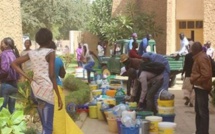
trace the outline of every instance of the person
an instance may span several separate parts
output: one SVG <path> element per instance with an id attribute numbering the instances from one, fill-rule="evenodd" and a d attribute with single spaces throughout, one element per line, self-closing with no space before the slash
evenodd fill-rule
<path id="1" fill-rule="evenodd" d="M 104 49 L 101 43 L 102 42 L 98 42 L 97 48 L 98 52 L 98 57 L 101 61 L 101 57 L 105 56 L 104 55 Z"/>
<path id="2" fill-rule="evenodd" d="M 81 43 L 80 44 L 79 42 L 78 47 L 76 50 L 76 54 L 78 67 L 83 67 L 83 65 L 81 60 L 81 56 L 83 51 Z"/>
<path id="3" fill-rule="evenodd" d="M 182 89 L 184 91 L 184 95 L 185 103 L 183 104 L 188 105 L 188 103 L 190 107 L 193 107 L 194 95 L 193 85 L 190 82 L 190 78 L 193 64 L 194 60 L 193 62 L 193 57 L 191 48 L 193 43 L 191 43 L 190 46 L 189 52 L 185 57 L 184 65 L 183 70 L 181 76 L 182 74 L 182 79 L 184 74 L 185 74 L 185 79 L 184 77 Z"/>
<path id="4" fill-rule="evenodd" d="M 214 50 L 211 46 L 211 42 L 209 41 L 205 44 L 207 45 L 206 54 L 212 59 L 214 59 Z"/>
<path id="5" fill-rule="evenodd" d="M 70 49 L 68 45 L 66 45 L 64 49 L 64 54 L 70 54 Z"/>
<path id="6" fill-rule="evenodd" d="M 53 127 L 54 105 L 54 90 L 56 94 L 58 102 L 58 110 L 61 110 L 63 106 L 61 96 L 60 96 L 56 80 L 55 71 L 55 52 L 54 50 L 49 48 L 52 41 L 53 36 L 51 31 L 49 29 L 45 28 L 41 28 L 36 34 L 35 39 L 37 43 L 38 43 L 40 47 L 38 49 L 30 51 L 27 55 L 19 57 L 14 61 L 11 64 L 13 68 L 31 82 L 31 87 L 36 100 L 37 100 L 38 105 L 37 110 L 38 108 L 38 113 L 40 118 L 43 129 L 43 133 L 46 134 L 52 134 L 53 132 Z M 20 65 L 29 60 L 30 60 L 32 64 L 33 78 L 28 77 L 26 73 L 20 68 Z"/>
<path id="7" fill-rule="evenodd" d="M 138 43 L 136 41 L 132 43 L 133 48 L 132 49 L 131 51 L 130 49 L 129 56 L 131 58 L 136 58 L 141 59 L 143 58 L 139 55 L 138 54 L 137 50 L 136 50 L 138 47 Z"/>
<path id="8" fill-rule="evenodd" d="M 131 38 L 127 46 L 125 54 L 129 54 L 130 50 L 132 50 L 132 43 L 137 40 L 137 33 L 133 33 L 131 36 Z"/>
<path id="9" fill-rule="evenodd" d="M 2 109 L 7 107 L 9 111 L 12 114 L 14 112 L 15 108 L 15 104 L 16 100 L 9 96 L 15 95 L 17 92 L 18 91 L 17 82 L 19 78 L 19 74 L 12 68 L 11 68 L 10 64 L 19 56 L 18 51 L 15 46 L 14 43 L 13 39 L 9 37 L 5 38 L 1 41 L 1 50 L 2 52 L 0 56 L 0 73 L 1 89 L 1 93 L 4 99 L 3 102 L 2 106 L 0 108 L 0 112 Z"/>
<path id="10" fill-rule="evenodd" d="M 82 132 L 70 117 L 67 112 L 65 106 L 65 96 L 62 88 L 63 84 L 60 78 L 64 78 L 66 74 L 65 67 L 64 69 L 64 64 L 61 58 L 56 56 L 55 61 L 55 69 L 56 79 L 60 95 L 62 100 L 63 106 L 62 110 L 60 110 L 59 112 L 58 107 L 54 107 L 54 117 L 53 130 L 53 134 L 71 134 L 75 133 L 78 134 L 82 134 Z M 57 48 L 54 42 L 52 41 L 50 48 L 51 48 L 55 50 Z M 55 95 L 55 104 L 56 106 L 58 102 L 56 92 Z M 62 129 L 59 129 L 60 128 Z"/>
<path id="11" fill-rule="evenodd" d="M 212 88 L 212 72 L 211 61 L 207 55 L 202 51 L 202 46 L 200 42 L 194 42 L 191 49 L 192 51 L 194 61 L 191 74 L 190 81 L 194 88 L 195 92 L 195 103 L 196 121 L 195 119 L 196 125 L 196 134 L 209 134 L 209 112 L 208 103 L 209 99 L 208 96 Z"/>
<path id="12" fill-rule="evenodd" d="M 30 48 L 32 44 L 30 39 L 26 39 L 28 40 L 25 40 L 24 44 L 25 48 L 21 53 L 20 56 L 23 56 L 29 53 L 31 50 Z M 27 73 L 27 72 L 32 71 L 31 66 L 31 61 L 29 60 L 30 61 L 26 61 L 26 62 L 22 64 L 22 67 L 23 71 Z"/>
<path id="13" fill-rule="evenodd" d="M 180 40 L 181 48 L 178 54 L 181 55 L 186 55 L 188 53 L 189 45 L 189 41 L 188 40 L 183 33 L 180 33 L 179 36 Z"/>
<path id="14" fill-rule="evenodd" d="M 151 34 L 147 34 L 146 37 L 143 38 L 141 43 L 140 44 L 138 52 L 138 53 L 141 57 L 143 54 L 144 53 L 145 53 L 148 46 L 148 43 L 151 38 Z"/>
<path id="15" fill-rule="evenodd" d="M 90 84 L 91 80 L 90 76 L 91 72 L 95 72 L 93 73 L 97 72 L 93 69 L 93 67 L 95 64 L 95 62 L 92 56 L 94 56 L 99 60 L 97 56 L 96 56 L 94 52 L 90 51 L 88 47 L 88 44 L 84 44 L 83 48 L 82 59 L 81 57 L 82 62 L 83 62 L 85 63 L 84 68 L 86 71 L 87 69 L 87 74 L 88 84 Z"/>
<path id="16" fill-rule="evenodd" d="M 141 56 L 147 59 L 152 62 L 156 62 L 161 63 L 164 65 L 165 65 L 165 69 L 162 75 L 163 77 L 163 83 L 159 90 L 158 91 L 155 96 L 155 103 L 157 106 L 157 100 L 159 96 L 159 94 L 161 91 L 162 90 L 168 90 L 169 86 L 169 82 L 170 70 L 170 66 L 168 60 L 166 58 L 165 59 L 163 55 L 152 53 L 149 52 L 145 53 Z"/>
<path id="17" fill-rule="evenodd" d="M 133 80 L 137 79 L 140 82 L 141 86 L 140 97 L 138 101 L 138 107 L 140 108 L 144 108 L 144 103 L 146 100 L 146 110 L 153 111 L 155 114 L 156 112 L 156 107 L 154 103 L 154 96 L 157 92 L 157 91 L 160 87 L 161 86 L 163 81 L 162 74 L 158 75 L 155 74 L 150 72 L 146 71 L 137 72 L 137 70 L 130 68 L 128 71 L 128 76 Z M 136 92 L 133 94 L 138 94 L 138 91 L 134 90 Z M 137 86 L 136 84 L 135 86 Z"/>

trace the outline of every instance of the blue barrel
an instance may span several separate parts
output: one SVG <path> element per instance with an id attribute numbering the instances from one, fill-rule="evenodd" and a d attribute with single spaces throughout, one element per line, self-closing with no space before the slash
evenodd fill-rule
<path id="1" fill-rule="evenodd" d="M 157 114 L 157 116 L 159 116 L 163 118 L 163 120 L 161 121 L 168 122 L 174 122 L 175 117 L 176 115 L 175 114 L 165 115 L 161 114 Z"/>
<path id="2" fill-rule="evenodd" d="M 139 134 L 139 126 L 131 127 L 127 127 L 123 125 L 120 125 L 121 130 L 121 134 Z"/>

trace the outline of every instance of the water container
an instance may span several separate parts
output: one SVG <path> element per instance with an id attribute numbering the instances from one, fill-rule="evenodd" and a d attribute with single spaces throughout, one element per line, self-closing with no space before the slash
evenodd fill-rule
<path id="1" fill-rule="evenodd" d="M 125 91 L 121 88 L 119 89 L 118 89 L 115 95 L 116 96 L 125 96 Z"/>
<path id="2" fill-rule="evenodd" d="M 118 130 L 118 134 L 122 134 L 120 126 L 122 125 L 121 119 L 119 118 L 117 118 L 117 122 Z"/>
<path id="3" fill-rule="evenodd" d="M 102 115 L 101 108 L 102 102 L 97 102 L 97 109 L 98 119 L 100 120 L 104 120 L 103 113 Z"/>
<path id="4" fill-rule="evenodd" d="M 162 121 L 162 117 L 156 116 L 147 116 L 145 119 L 150 121 L 150 131 L 149 129 L 150 133 L 152 133 L 158 134 L 158 123 Z"/>
<path id="5" fill-rule="evenodd" d="M 97 111 L 97 106 L 96 105 L 93 105 L 89 106 L 89 117 L 93 119 L 98 118 Z"/>
<path id="6" fill-rule="evenodd" d="M 116 91 L 117 90 L 107 90 L 106 92 L 106 96 L 107 95 L 111 97 L 115 97 Z"/>
<path id="7" fill-rule="evenodd" d="M 159 134 L 175 134 L 176 123 L 166 122 L 161 122 L 158 124 L 159 130 Z"/>
<path id="8" fill-rule="evenodd" d="M 127 127 L 123 125 L 120 126 L 121 130 L 121 134 L 139 134 L 139 126 L 136 125 L 135 127 Z"/>
<path id="9" fill-rule="evenodd" d="M 150 125 L 150 121 L 146 120 L 142 120 L 142 125 L 141 132 L 143 132 L 139 134 L 149 134 Z"/>
<path id="10" fill-rule="evenodd" d="M 159 114 L 168 115 L 174 114 L 174 107 L 162 107 L 158 106 L 158 112 Z"/>
<path id="11" fill-rule="evenodd" d="M 136 118 L 136 112 L 134 111 L 123 111 L 122 114 L 122 118 L 126 116 L 130 116 L 134 121 Z"/>
<path id="12" fill-rule="evenodd" d="M 117 122 L 115 118 L 110 118 L 108 117 L 107 119 L 109 131 L 115 133 L 119 132 L 118 131 Z"/>

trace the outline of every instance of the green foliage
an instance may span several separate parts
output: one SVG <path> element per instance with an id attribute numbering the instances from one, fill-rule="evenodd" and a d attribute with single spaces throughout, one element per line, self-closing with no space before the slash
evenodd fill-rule
<path id="1" fill-rule="evenodd" d="M 24 132 L 24 134 L 38 134 L 38 130 L 34 128 L 27 128 Z"/>
<path id="2" fill-rule="evenodd" d="M 73 54 L 66 54 L 58 56 L 63 60 L 63 61 L 65 65 L 66 70 L 73 61 L 74 61 L 75 57 L 75 55 Z"/>
<path id="3" fill-rule="evenodd" d="M 25 134 L 22 132 L 26 129 L 26 125 L 24 120 L 24 116 L 22 111 L 16 111 L 12 114 L 10 114 L 10 112 L 6 109 L 2 109 L 2 111 L 0 113 L 0 123 L 1 133 L 4 134 Z"/>
<path id="4" fill-rule="evenodd" d="M 83 28 L 86 24 L 88 19 L 88 13 L 89 7 L 90 5 L 89 0 L 43 0 L 45 1 L 37 0 L 32 0 L 28 1 L 24 0 L 21 0 L 22 22 L 23 29 L 23 33 L 30 36 L 30 37 L 34 37 L 35 34 L 40 27 L 46 27 L 52 30 L 54 34 L 54 37 L 58 39 L 61 38 L 68 39 L 69 37 L 69 30 L 75 30 Z"/>
<path id="5" fill-rule="evenodd" d="M 69 75 L 64 79 L 63 84 L 65 90 L 71 91 L 71 93 L 67 96 L 66 97 L 66 102 L 72 102 L 76 104 L 83 104 L 89 101 L 90 99 L 90 89 L 88 85 L 81 80 L 76 78 L 72 75 Z"/>

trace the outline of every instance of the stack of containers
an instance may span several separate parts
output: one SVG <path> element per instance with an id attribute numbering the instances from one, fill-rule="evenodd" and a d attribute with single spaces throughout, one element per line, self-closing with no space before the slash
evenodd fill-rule
<path id="1" fill-rule="evenodd" d="M 161 116 L 162 117 L 164 122 L 174 122 L 175 115 L 174 110 L 174 99 L 173 99 L 174 97 L 165 98 L 164 96 L 164 98 L 160 97 L 161 95 L 159 95 L 159 99 L 157 100 L 158 104 L 158 116 Z M 165 92 L 168 93 L 168 91 L 164 91 L 165 94 Z M 163 92 L 159 93 L 161 94 Z"/>

